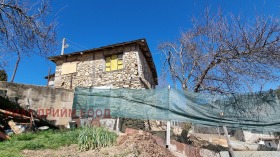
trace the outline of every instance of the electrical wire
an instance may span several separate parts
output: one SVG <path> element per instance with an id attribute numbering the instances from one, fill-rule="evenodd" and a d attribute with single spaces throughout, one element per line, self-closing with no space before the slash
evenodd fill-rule
<path id="1" fill-rule="evenodd" d="M 72 41 L 68 39 L 67 40 L 67 41 L 83 49 L 89 49 L 87 47 L 83 46 Z"/>

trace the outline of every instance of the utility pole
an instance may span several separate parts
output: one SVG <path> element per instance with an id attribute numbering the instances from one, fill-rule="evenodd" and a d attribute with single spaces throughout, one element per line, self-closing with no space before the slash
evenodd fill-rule
<path id="1" fill-rule="evenodd" d="M 65 45 L 66 39 L 67 38 L 63 38 L 62 43 L 61 55 L 64 55 L 64 51 L 66 44 Z"/>

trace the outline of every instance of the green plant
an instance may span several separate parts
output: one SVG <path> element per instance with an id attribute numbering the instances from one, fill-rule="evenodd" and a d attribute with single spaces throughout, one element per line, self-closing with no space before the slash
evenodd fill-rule
<path id="1" fill-rule="evenodd" d="M 13 140 L 22 141 L 29 141 L 35 138 L 37 136 L 35 134 L 31 133 L 26 133 L 22 134 L 12 137 L 16 139 Z"/>
<path id="2" fill-rule="evenodd" d="M 45 148 L 45 145 L 40 143 L 34 143 L 30 142 L 25 144 L 21 147 L 22 150 L 26 149 L 31 150 L 36 150 L 40 149 Z"/>
<path id="3" fill-rule="evenodd" d="M 35 150 L 40 149 L 58 149 L 62 146 L 64 146 L 78 143 L 78 137 L 80 132 L 79 128 L 74 130 L 67 130 L 63 131 L 57 130 L 56 131 L 52 130 L 36 132 L 37 133 L 29 132 L 18 135 L 13 135 L 10 140 L 4 141 L 0 143 L 0 157 L 17 157 L 21 156 L 21 151 L 25 149 Z"/>
<path id="4" fill-rule="evenodd" d="M 94 149 L 98 149 L 102 147 L 106 147 L 114 145 L 116 141 L 117 136 L 115 133 L 108 131 L 109 130 L 102 127 L 84 127 L 80 132 L 78 139 L 78 145 L 80 150 L 87 150 Z"/>
<path id="5" fill-rule="evenodd" d="M 1 70 L 0 71 L 0 81 L 7 81 L 8 77 L 8 76 L 5 70 L 3 69 Z"/>

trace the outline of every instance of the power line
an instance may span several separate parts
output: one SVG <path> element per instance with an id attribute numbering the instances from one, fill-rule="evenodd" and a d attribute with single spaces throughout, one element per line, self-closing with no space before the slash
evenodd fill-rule
<path id="1" fill-rule="evenodd" d="M 82 51 L 83 49 L 73 44 L 74 45 L 70 44 L 72 45 L 69 45 L 69 48 L 74 50 L 77 51 Z"/>
<path id="2" fill-rule="evenodd" d="M 67 42 L 68 41 L 73 44 L 74 44 L 79 47 L 83 49 L 89 49 L 87 47 L 83 46 L 72 41 L 67 38 Z"/>
<path id="3" fill-rule="evenodd" d="M 82 51 L 80 49 L 74 46 L 69 46 L 69 48 L 74 50 L 77 51 Z"/>

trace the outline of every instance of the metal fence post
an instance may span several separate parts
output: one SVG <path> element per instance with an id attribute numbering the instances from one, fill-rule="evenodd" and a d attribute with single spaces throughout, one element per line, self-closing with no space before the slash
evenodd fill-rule
<path id="1" fill-rule="evenodd" d="M 231 145 L 228 133 L 226 126 L 223 126 L 224 134 L 225 134 L 228 146 L 231 157 L 235 157 L 235 155 L 233 151 L 232 145 Z"/>
<path id="2" fill-rule="evenodd" d="M 166 136 L 166 148 L 169 148 L 170 144 L 170 131 L 171 125 L 170 124 L 170 120 L 167 121 Z M 170 88 L 170 84 L 168 87 L 168 96 L 169 94 Z M 169 108 L 169 95 L 168 97 L 168 110 Z"/>
<path id="3" fill-rule="evenodd" d="M 169 148 L 170 144 L 170 121 L 167 121 L 167 125 L 166 136 L 166 148 Z"/>
<path id="4" fill-rule="evenodd" d="M 116 124 L 116 131 L 118 134 L 120 130 L 119 127 L 119 117 L 117 117 Z"/>

